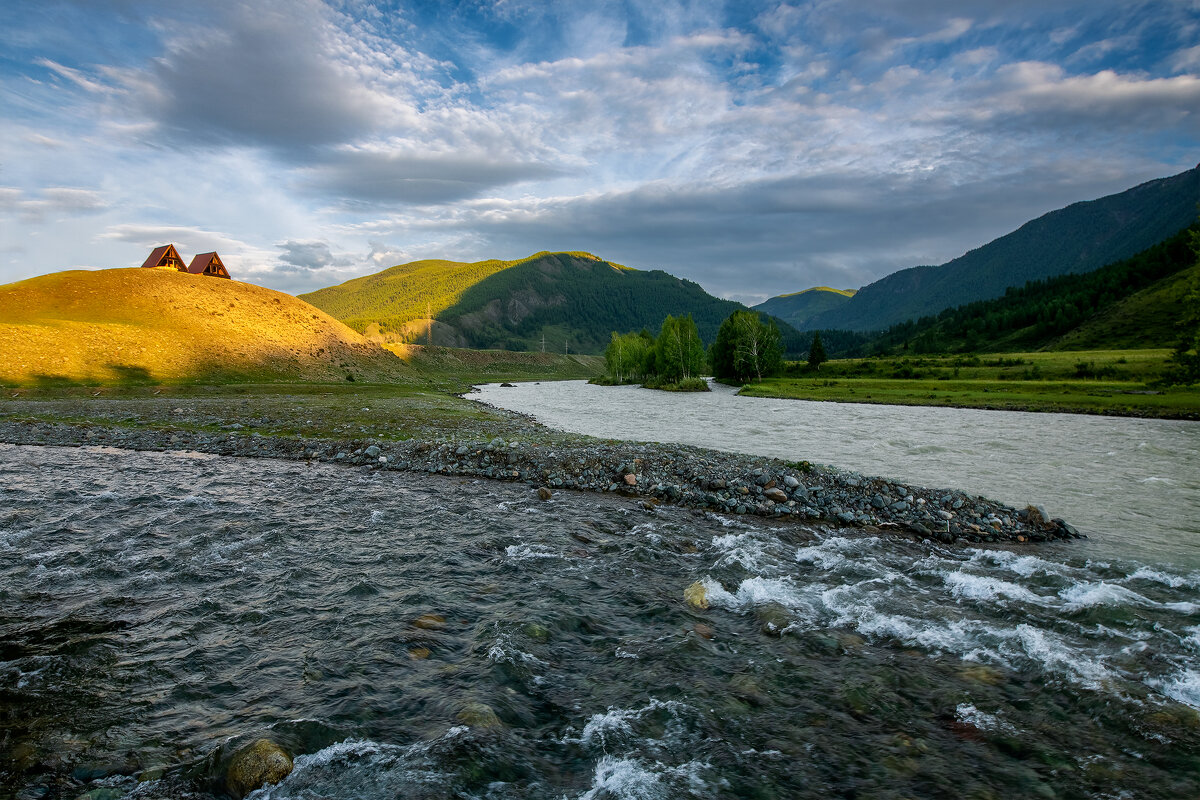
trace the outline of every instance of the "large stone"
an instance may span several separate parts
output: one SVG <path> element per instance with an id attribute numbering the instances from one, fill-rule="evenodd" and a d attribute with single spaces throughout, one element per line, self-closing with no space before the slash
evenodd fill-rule
<path id="1" fill-rule="evenodd" d="M 233 797 L 239 800 L 254 791 L 266 785 L 278 783 L 290 774 L 293 768 L 293 761 L 290 755 L 277 744 L 267 739 L 259 739 L 237 751 L 232 758 L 226 772 L 226 788 Z"/>
<path id="2" fill-rule="evenodd" d="M 375 445 L 371 445 L 365 449 L 364 454 L 368 457 L 373 459 L 378 457 L 381 453 L 381 451 L 379 447 Z"/>
<path id="3" fill-rule="evenodd" d="M 785 503 L 788 499 L 787 494 L 782 490 L 778 488 L 768 488 L 763 493 L 766 498 L 777 503 Z"/>
<path id="4" fill-rule="evenodd" d="M 459 721 L 471 727 L 482 728 L 500 728 L 502 724 L 495 711 L 489 705 L 479 702 L 469 702 L 459 711 L 456 717 Z"/>
<path id="5" fill-rule="evenodd" d="M 709 606 L 707 599 L 705 586 L 701 582 L 697 581 L 687 587 L 684 593 L 684 598 L 688 605 L 697 609 L 707 609 Z"/>
<path id="6" fill-rule="evenodd" d="M 422 629 L 435 631 L 444 629 L 446 625 L 445 616 L 434 614 L 424 614 L 415 619 L 412 624 L 416 627 Z"/>

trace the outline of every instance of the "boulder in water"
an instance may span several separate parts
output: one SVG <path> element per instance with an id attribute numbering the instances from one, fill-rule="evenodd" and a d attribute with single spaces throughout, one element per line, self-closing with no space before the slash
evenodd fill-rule
<path id="1" fill-rule="evenodd" d="M 684 594 L 684 598 L 688 605 L 697 609 L 707 609 L 709 605 L 707 600 L 705 587 L 701 582 L 697 581 L 686 588 Z"/>
<path id="2" fill-rule="evenodd" d="M 494 728 L 501 727 L 501 722 L 493 709 L 486 704 L 472 701 L 463 706 L 456 716 L 459 721 L 471 727 L 484 728 Z"/>
<path id="3" fill-rule="evenodd" d="M 412 624 L 416 627 L 425 630 L 433 630 L 435 631 L 444 629 L 446 624 L 445 617 L 441 615 L 433 614 L 424 614 L 415 619 Z"/>
<path id="4" fill-rule="evenodd" d="M 290 755 L 274 742 L 266 739 L 259 739 L 237 751 L 231 760 L 226 772 L 226 787 L 232 796 L 239 800 L 257 789 L 269 784 L 275 784 L 287 777 L 293 769 L 293 761 Z"/>

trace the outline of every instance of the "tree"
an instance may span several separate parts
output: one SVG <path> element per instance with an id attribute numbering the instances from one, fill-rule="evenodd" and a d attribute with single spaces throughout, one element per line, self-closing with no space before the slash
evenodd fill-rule
<path id="1" fill-rule="evenodd" d="M 710 351 L 710 359 L 714 375 L 718 378 L 744 382 L 752 378 L 758 380 L 779 372 L 782 366 L 782 337 L 774 320 L 764 324 L 758 314 L 748 310 L 739 310 L 730 315 L 721 325 Z"/>
<path id="2" fill-rule="evenodd" d="M 808 357 L 808 366 L 812 369 L 819 370 L 820 365 L 827 360 L 826 354 L 821 340 L 819 332 L 815 332 L 814 336 Z"/>
<path id="3" fill-rule="evenodd" d="M 640 379 L 646 372 L 646 356 L 651 344 L 640 335 L 635 333 L 619 334 L 613 331 L 604 355 L 607 372 L 619 383 Z"/>
<path id="4" fill-rule="evenodd" d="M 661 379 L 672 382 L 677 382 L 699 376 L 705 361 L 704 348 L 693 319 L 690 314 L 685 317 L 677 317 L 667 316 L 654 343 L 653 352 L 654 370 Z"/>

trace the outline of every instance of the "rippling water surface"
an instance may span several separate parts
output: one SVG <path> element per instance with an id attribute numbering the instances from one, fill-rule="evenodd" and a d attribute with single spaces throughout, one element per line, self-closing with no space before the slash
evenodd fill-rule
<path id="1" fill-rule="evenodd" d="M 814 402 L 743 397 L 717 383 L 708 394 L 681 394 L 649 390 L 634 386 L 604 387 L 572 382 L 522 383 L 513 388 L 490 385 L 469 397 L 531 415 L 551 427 L 608 438 L 682 443 L 793 460 L 802 459 L 927 486 L 963 489 L 1021 507 L 1034 502 L 1083 529 L 1092 537 L 1087 551 L 1095 557 L 1124 557 L 1200 568 L 1200 424 L 1194 422 L 965 409 Z"/>
<path id="2" fill-rule="evenodd" d="M 0 446 L 0 795 L 24 797 L 221 797 L 223 765 L 236 747 L 259 736 L 277 740 L 298 756 L 292 776 L 259 796 L 277 798 L 459 798 L 1196 797 L 1200 792 L 1199 571 L 1126 559 L 1095 559 L 1073 548 L 959 549 L 640 505 L 620 497 L 563 493 L 544 503 L 527 486 L 188 454 Z M 709 608 L 688 607 L 683 592 L 698 582 Z"/>

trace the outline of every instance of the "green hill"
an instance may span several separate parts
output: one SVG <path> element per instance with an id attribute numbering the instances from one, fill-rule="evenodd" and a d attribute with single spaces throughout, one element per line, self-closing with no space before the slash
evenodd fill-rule
<path id="1" fill-rule="evenodd" d="M 393 341 L 424 340 L 426 307 L 433 308 L 432 343 L 455 347 L 535 351 L 543 349 L 558 352 L 600 353 L 607 344 L 612 331 L 649 330 L 656 333 L 666 315 L 692 315 L 705 342 L 712 341 L 721 322 L 742 304 L 709 296 L 699 285 L 658 270 L 636 270 L 581 252 L 539 253 L 518 261 L 486 261 L 469 264 L 441 261 L 417 262 L 301 296 L 364 333 L 378 331 Z M 798 341 L 796 330 L 782 324 L 786 345 Z"/>
<path id="2" fill-rule="evenodd" d="M 855 294 L 855 290 L 841 290 L 823 286 L 807 289 L 799 292 L 775 296 L 752 308 L 780 319 L 801 330 L 807 330 L 809 320 L 819 314 L 841 308 Z"/>
<path id="3" fill-rule="evenodd" d="M 388 382 L 412 376 L 404 362 L 318 309 L 292 296 L 250 284 L 166 270 L 138 269 L 76 270 L 54 273 L 0 287 L 0 384 L 13 385 L 69 383 L 97 384 L 210 382 L 343 381 L 352 375 L 356 381 Z"/>
<path id="4" fill-rule="evenodd" d="M 303 300 L 314 305 L 362 333 L 380 331 L 393 340 L 406 340 L 426 332 L 426 315 L 430 313 L 435 317 L 447 308 L 457 303 L 466 289 L 496 273 L 547 254 L 539 253 L 524 259 L 515 261 L 491 260 L 469 263 L 444 260 L 423 260 L 400 265 L 379 272 L 299 296 Z"/>
<path id="5" fill-rule="evenodd" d="M 1064 274 L 1086 273 L 1135 254 L 1163 240 L 1195 219 L 1200 193 L 1200 166 L 1175 176 L 1148 182 L 1126 191 L 1092 201 L 1076 203 L 1033 220 L 1014 231 L 939 267 L 925 266 L 898 271 L 861 289 L 843 306 L 810 319 L 806 327 L 857 330 L 878 330 L 974 301 L 1000 297 L 1007 288 Z"/>
<path id="6" fill-rule="evenodd" d="M 1193 229 L 1184 229 L 1162 242 L 1130 257 L 1088 273 L 1038 280 L 1007 290 L 1002 297 L 968 304 L 917 320 L 898 324 L 874 337 L 860 352 L 993 352 L 1045 350 L 1171 348 L 1179 337 L 1176 324 L 1183 316 L 1183 299 L 1200 270 L 1189 241 Z"/>

